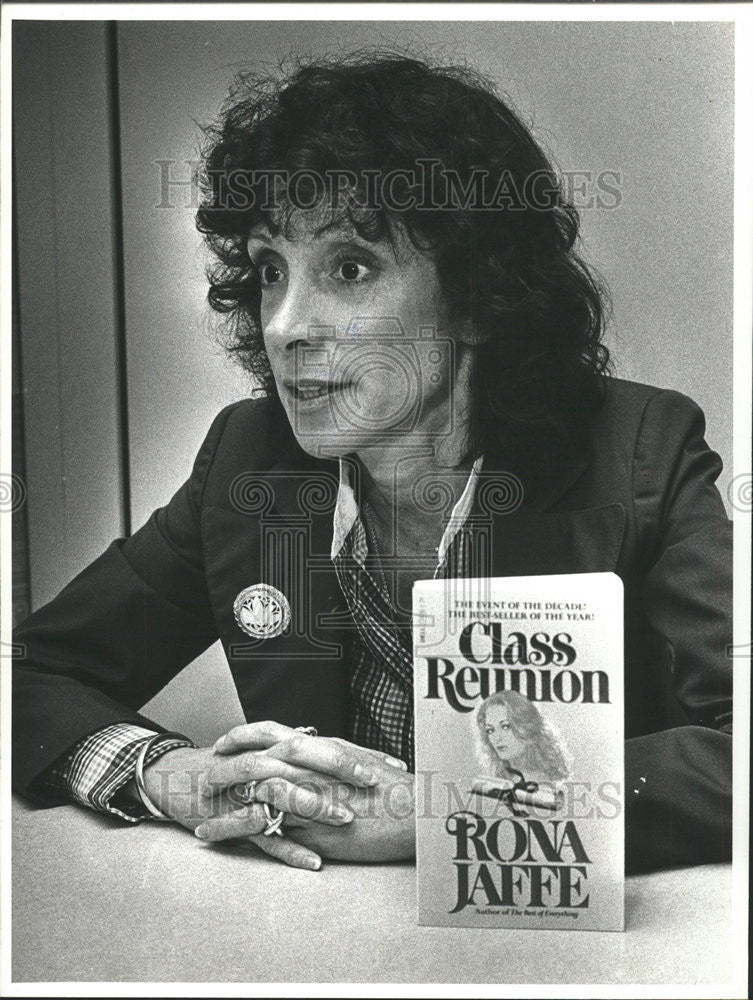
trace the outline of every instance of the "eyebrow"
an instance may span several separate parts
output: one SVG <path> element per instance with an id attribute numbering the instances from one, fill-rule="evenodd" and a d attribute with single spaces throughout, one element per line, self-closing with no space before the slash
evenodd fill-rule
<path id="1" fill-rule="evenodd" d="M 326 233 L 341 234 L 368 245 L 373 242 L 361 237 L 354 225 L 348 218 L 340 216 L 323 223 L 312 231 L 314 238 L 319 238 Z M 251 229 L 247 239 L 258 239 L 264 242 L 271 242 L 262 232 L 263 228 L 273 239 L 281 234 L 281 227 L 275 224 L 275 222 L 267 218 L 262 218 L 257 221 Z"/>
<path id="2" fill-rule="evenodd" d="M 331 232 L 337 234 L 343 233 L 356 238 L 361 239 L 352 223 L 343 218 L 336 218 L 332 220 L 324 223 L 315 230 L 315 236 L 318 237 L 326 233 Z"/>
<path id="3" fill-rule="evenodd" d="M 373 251 L 378 245 L 362 238 L 348 225 L 328 224 L 315 230 L 313 234 L 313 239 L 319 239 L 323 236 L 328 235 L 335 237 L 332 242 L 343 246 L 351 243 Z M 260 242 L 270 247 L 273 243 L 273 238 L 256 229 L 252 229 L 247 239 L 247 244 L 253 241 Z"/>

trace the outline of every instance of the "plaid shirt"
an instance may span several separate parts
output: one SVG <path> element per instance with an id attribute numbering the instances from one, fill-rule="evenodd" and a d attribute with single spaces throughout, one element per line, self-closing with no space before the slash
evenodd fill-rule
<path id="1" fill-rule="evenodd" d="M 356 626 L 350 635 L 352 717 L 351 737 L 357 744 L 384 751 L 405 761 L 410 771 L 414 770 L 412 633 L 408 623 L 402 624 L 389 592 L 395 593 L 399 560 L 381 556 L 372 540 L 372 550 L 352 484 L 349 463 L 341 459 L 339 489 L 334 516 L 331 555 L 338 579 Z M 133 823 L 150 816 L 144 805 L 120 793 L 134 775 L 138 753 L 154 732 L 126 722 L 105 727 L 80 741 L 36 779 L 44 785 L 98 811 L 107 812 Z M 475 461 L 462 495 L 452 511 L 435 557 L 426 560 L 424 571 L 436 578 L 487 576 L 486 553 L 469 521 L 484 456 Z M 194 745 L 189 739 L 162 740 L 150 750 L 145 763 L 149 764 L 173 748 Z"/>
<path id="2" fill-rule="evenodd" d="M 154 736 L 155 732 L 130 723 L 118 723 L 100 729 L 77 743 L 36 780 L 51 791 L 55 791 L 97 811 L 110 813 L 130 822 L 137 822 L 151 815 L 143 804 L 122 793 L 125 786 L 135 775 L 137 758 L 145 743 Z M 185 746 L 194 747 L 194 743 L 187 738 L 166 737 L 149 750 L 145 759 L 145 766 L 153 762 L 170 750 Z"/>
<path id="3" fill-rule="evenodd" d="M 355 743 L 385 751 L 405 761 L 411 773 L 414 767 L 413 722 L 413 660 L 411 627 L 403 625 L 388 592 L 396 593 L 400 559 L 382 558 L 372 537 L 372 552 L 352 484 L 348 463 L 340 459 L 340 485 L 335 513 L 332 555 L 340 585 L 358 630 L 351 635 L 349 654 L 351 658 L 352 738 Z M 434 559 L 413 567 L 436 579 L 480 575 L 483 569 L 475 555 L 473 533 L 467 522 L 475 497 L 478 477 L 483 460 L 481 456 L 474 464 L 464 491 L 453 510 Z"/>

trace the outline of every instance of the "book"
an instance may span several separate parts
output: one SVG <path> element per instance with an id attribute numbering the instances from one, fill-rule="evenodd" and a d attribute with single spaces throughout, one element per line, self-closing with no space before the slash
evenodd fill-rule
<path id="1" fill-rule="evenodd" d="M 624 800 L 623 585 L 613 572 L 562 575 L 417 581 L 413 588 L 418 918 L 421 925 L 587 930 L 624 930 Z"/>

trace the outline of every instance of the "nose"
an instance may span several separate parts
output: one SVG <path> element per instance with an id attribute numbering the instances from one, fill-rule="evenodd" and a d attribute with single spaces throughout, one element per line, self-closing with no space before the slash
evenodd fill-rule
<path id="1" fill-rule="evenodd" d="M 310 286 L 304 281 L 289 280 L 283 295 L 278 294 L 274 301 L 274 311 L 266 315 L 262 299 L 262 325 L 265 344 L 268 353 L 281 353 L 293 348 L 302 342 L 306 343 L 312 338 L 312 329 L 320 324 L 317 318 L 317 302 Z"/>
<path id="2" fill-rule="evenodd" d="M 326 311 L 315 287 L 305 281 L 289 282 L 284 294 L 274 299 L 275 310 L 266 316 L 262 302 L 262 326 L 265 348 L 277 381 L 284 379 L 315 378 L 326 379 L 331 377 L 332 355 L 328 348 L 332 338 L 332 330 L 323 323 Z"/>

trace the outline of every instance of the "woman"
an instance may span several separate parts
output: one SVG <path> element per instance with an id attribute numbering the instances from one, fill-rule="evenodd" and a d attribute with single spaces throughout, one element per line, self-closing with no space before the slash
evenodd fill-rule
<path id="1" fill-rule="evenodd" d="M 475 714 L 479 761 L 489 776 L 515 780 L 522 774 L 527 781 L 534 781 L 539 785 L 569 778 L 569 766 L 565 751 L 550 724 L 546 722 L 537 708 L 523 695 L 515 691 L 498 691 L 482 702 Z"/>
<path id="2" fill-rule="evenodd" d="M 229 350 L 259 381 L 263 395 L 229 406 L 216 417 L 185 485 L 129 539 L 118 539 L 49 605 L 36 611 L 17 631 L 27 653 L 15 669 L 15 787 L 41 803 L 75 800 L 133 821 L 151 814 L 179 822 L 207 840 L 248 840 L 289 864 L 318 869 L 323 857 L 369 860 L 411 857 L 414 853 L 412 675 L 409 627 L 411 584 L 427 576 L 491 576 L 608 570 L 620 573 L 626 591 L 626 754 L 628 865 L 631 870 L 729 857 L 730 753 L 729 584 L 729 527 L 715 483 L 721 463 L 703 440 L 703 414 L 678 393 L 608 378 L 601 292 L 575 250 L 578 221 L 541 149 L 513 111 L 472 73 L 376 54 L 305 64 L 281 81 L 243 79 L 208 138 L 198 224 L 216 258 L 208 300 L 228 318 Z M 164 735 L 136 709 L 220 636 L 248 722 L 210 747 L 198 748 L 179 734 Z"/>

